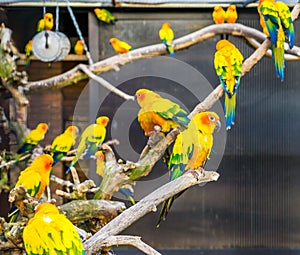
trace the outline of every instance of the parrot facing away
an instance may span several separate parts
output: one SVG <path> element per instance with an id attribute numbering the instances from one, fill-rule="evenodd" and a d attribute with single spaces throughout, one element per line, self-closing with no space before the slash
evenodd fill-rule
<path id="1" fill-rule="evenodd" d="M 53 21 L 53 17 L 52 13 L 46 13 L 43 18 L 39 20 L 37 27 L 37 32 L 40 32 L 45 30 L 48 31 L 52 29 L 54 24 Z"/>
<path id="2" fill-rule="evenodd" d="M 33 53 L 32 49 L 32 45 L 33 41 L 31 40 L 29 40 L 27 44 L 25 46 L 25 53 L 26 61 L 25 66 L 28 67 L 30 63 L 30 58 Z"/>
<path id="3" fill-rule="evenodd" d="M 43 203 L 38 205 L 35 211 L 34 217 L 29 220 L 27 226 L 25 226 L 23 233 L 23 240 L 26 254 L 31 255 L 43 254 L 48 255 L 62 254 L 77 255 L 84 255 L 85 253 L 84 248 L 79 235 L 74 225 L 67 219 L 65 215 L 59 213 L 58 209 L 55 205 L 48 203 Z"/>
<path id="4" fill-rule="evenodd" d="M 17 153 L 19 154 L 23 154 L 31 151 L 40 141 L 44 139 L 44 137 L 48 130 L 48 125 L 45 123 L 39 123 L 35 129 L 31 130 L 29 134 L 26 136 L 22 145 L 18 150 Z"/>
<path id="5" fill-rule="evenodd" d="M 77 55 L 83 55 L 84 51 L 84 45 L 82 41 L 83 40 L 78 40 L 75 45 L 74 48 L 74 53 Z"/>
<path id="6" fill-rule="evenodd" d="M 234 123 L 236 103 L 236 94 L 240 83 L 240 79 L 242 71 L 242 63 L 244 58 L 238 49 L 231 43 L 227 40 L 220 40 L 216 45 L 216 52 L 214 58 L 214 66 L 217 74 L 219 78 L 225 93 L 225 102 L 224 107 L 226 122 L 226 128 L 229 130 Z"/>
<path id="7" fill-rule="evenodd" d="M 76 139 L 79 133 L 79 129 L 75 126 L 69 126 L 64 132 L 56 137 L 53 141 L 50 150 L 54 160 L 53 166 L 62 159 L 71 148 L 71 147 L 75 145 L 76 141 Z"/>
<path id="8" fill-rule="evenodd" d="M 260 16 L 260 23 L 263 29 L 263 31 L 269 38 L 270 36 L 271 44 L 272 56 L 275 66 L 276 74 L 283 82 L 284 78 L 284 70 L 285 66 L 284 53 L 284 42 L 286 37 L 291 49 L 294 45 L 294 28 L 292 20 L 290 11 L 287 5 L 281 1 L 276 2 L 272 0 L 260 0 L 257 8 Z"/>
<path id="9" fill-rule="evenodd" d="M 164 22 L 166 23 L 163 23 L 161 28 L 159 31 L 159 36 L 162 41 L 165 45 L 171 57 L 175 55 L 174 51 L 173 42 L 174 37 L 174 33 L 169 22 Z"/>
<path id="10" fill-rule="evenodd" d="M 105 9 L 95 8 L 94 11 L 95 14 L 98 19 L 103 22 L 109 24 L 115 24 L 117 22 L 117 18 L 113 15 L 112 14 L 111 12 Z"/>
<path id="11" fill-rule="evenodd" d="M 77 148 L 77 152 L 68 169 L 67 172 L 69 172 L 70 168 L 74 166 L 82 155 L 84 160 L 91 158 L 89 157 L 93 155 L 94 155 L 98 148 L 103 142 L 106 136 L 106 127 L 109 121 L 109 118 L 105 116 L 101 116 L 96 119 L 96 123 L 94 124 L 89 125 L 83 132 L 81 136 L 79 144 Z"/>
<path id="12" fill-rule="evenodd" d="M 170 179 L 171 181 L 183 175 L 186 171 L 191 170 L 195 170 L 199 168 L 204 166 L 205 163 L 209 158 L 213 145 L 213 135 L 214 131 L 218 131 L 220 129 L 221 125 L 218 115 L 214 112 L 202 112 L 196 114 L 191 120 L 186 130 L 179 133 L 174 143 L 173 149 L 170 158 L 168 167 L 171 173 Z M 181 192 L 175 196 L 171 197 L 165 201 L 163 203 L 158 224 L 157 223 L 157 227 L 159 227 L 160 221 L 165 220 L 175 199 L 184 192 Z"/>
<path id="13" fill-rule="evenodd" d="M 126 53 L 132 50 L 133 49 L 132 46 L 127 43 L 116 38 L 111 38 L 109 42 L 110 42 L 111 46 L 112 46 L 116 53 L 121 54 Z"/>
<path id="14" fill-rule="evenodd" d="M 45 191 L 46 186 L 48 186 L 50 181 L 50 173 L 52 168 L 53 160 L 51 156 L 47 154 L 43 154 L 35 158 L 33 162 L 26 169 L 21 172 L 15 185 L 17 187 L 23 185 L 26 189 L 28 194 L 33 197 L 39 199 Z M 23 215 L 24 207 L 23 201 L 16 201 L 15 204 L 20 210 Z M 16 217 L 11 218 L 11 222 L 17 217 L 16 212 L 17 214 L 18 210 L 13 210 L 14 206 L 13 206 L 9 217 L 16 216 Z"/>
<path id="15" fill-rule="evenodd" d="M 153 91 L 143 88 L 136 91 L 135 96 L 137 102 L 141 108 L 138 114 L 138 121 L 146 136 L 150 136 L 155 130 L 156 125 L 160 126 L 162 132 L 166 133 L 170 131 L 171 129 L 179 127 L 182 129 L 185 129 L 190 121 L 185 110 L 184 110 L 177 104 L 168 99 L 162 97 L 158 94 Z"/>

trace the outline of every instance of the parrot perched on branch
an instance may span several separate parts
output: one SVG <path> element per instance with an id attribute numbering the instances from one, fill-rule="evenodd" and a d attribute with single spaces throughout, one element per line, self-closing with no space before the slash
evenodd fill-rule
<path id="1" fill-rule="evenodd" d="M 68 220 L 64 214 L 60 214 L 58 209 L 55 205 L 48 203 L 43 203 L 38 205 L 35 211 L 34 217 L 29 220 L 27 226 L 25 226 L 23 233 L 23 237 L 24 247 L 26 251 L 26 254 L 31 255 L 43 254 L 48 255 L 64 254 L 73 255 L 84 255 L 85 253 L 84 248 L 79 235 L 74 225 Z"/>
<path id="2" fill-rule="evenodd" d="M 294 45 L 294 28 L 289 7 L 284 3 L 280 1 L 276 2 L 272 0 L 260 0 L 257 8 L 260 16 L 260 23 L 263 29 L 263 31 L 269 38 L 270 36 L 271 44 L 272 56 L 275 66 L 276 74 L 283 82 L 284 78 L 284 70 L 285 66 L 284 53 L 284 42 L 286 37 L 291 49 Z"/>
<path id="3" fill-rule="evenodd" d="M 31 130 L 29 134 L 26 136 L 22 145 L 18 150 L 17 153 L 19 154 L 23 154 L 32 151 L 32 150 L 40 141 L 44 139 L 44 137 L 48 130 L 48 125 L 45 123 L 39 123 L 36 127 L 35 129 Z M 20 155 L 17 156 L 20 157 Z"/>
<path id="4" fill-rule="evenodd" d="M 170 131 L 171 129 L 179 127 L 182 129 L 185 129 L 190 121 L 185 110 L 184 110 L 177 104 L 173 102 L 168 99 L 162 97 L 158 94 L 153 91 L 144 88 L 136 91 L 135 95 L 137 102 L 141 108 L 138 114 L 138 121 L 146 136 L 150 136 L 155 130 L 155 125 L 160 126 L 162 132 L 166 133 Z"/>
<path id="5" fill-rule="evenodd" d="M 75 45 L 74 48 L 74 53 L 77 55 L 83 55 L 84 51 L 84 45 L 82 40 L 78 40 Z"/>
<path id="6" fill-rule="evenodd" d="M 191 120 L 186 130 L 179 133 L 174 143 L 173 149 L 170 157 L 169 164 L 169 169 L 171 173 L 170 179 L 171 181 L 183 175 L 186 171 L 191 170 L 195 170 L 199 168 L 204 166 L 205 163 L 209 158 L 213 144 L 213 135 L 214 131 L 218 131 L 220 129 L 221 125 L 218 115 L 214 112 L 202 112 L 195 115 Z M 182 192 L 175 196 L 171 197 L 165 201 L 163 203 L 158 224 L 157 223 L 157 227 L 159 227 L 160 222 L 165 219 L 170 210 L 175 198 L 182 194 Z"/>
<path id="7" fill-rule="evenodd" d="M 111 12 L 105 9 L 95 8 L 94 11 L 95 14 L 98 19 L 103 22 L 109 24 L 115 24 L 117 20 L 117 19 L 113 14 L 112 16 Z"/>
<path id="8" fill-rule="evenodd" d="M 237 9 L 236 11 L 236 6 L 234 5 L 229 5 L 226 11 L 225 15 L 225 19 L 227 23 L 236 23 L 236 22 L 238 18 Z"/>
<path id="9" fill-rule="evenodd" d="M 53 20 L 53 16 L 52 13 L 46 13 L 43 18 L 39 20 L 37 27 L 37 32 L 40 32 L 45 30 L 47 31 L 52 30 L 54 24 Z"/>
<path id="10" fill-rule="evenodd" d="M 164 24 L 163 22 L 161 29 L 159 31 L 159 36 L 162 41 L 165 45 L 167 49 L 170 54 L 170 56 L 174 56 L 175 55 L 174 51 L 173 42 L 174 37 L 174 33 L 169 22 L 165 22 Z"/>
<path id="11" fill-rule="evenodd" d="M 121 54 L 126 53 L 132 50 L 133 49 L 132 46 L 127 43 L 116 38 L 111 38 L 109 42 L 110 42 L 111 46 L 112 46 L 116 53 Z"/>
<path id="12" fill-rule="evenodd" d="M 238 49 L 231 43 L 227 40 L 220 40 L 216 45 L 216 52 L 214 58 L 214 66 L 217 74 L 219 78 L 225 93 L 225 102 L 224 107 L 226 122 L 226 128 L 229 130 L 234 123 L 236 103 L 236 94 L 240 83 L 240 79 L 242 71 L 242 63 L 244 58 Z"/>
<path id="13" fill-rule="evenodd" d="M 32 45 L 33 41 L 31 40 L 29 40 L 27 44 L 25 46 L 25 53 L 26 61 L 25 66 L 28 67 L 29 67 L 30 62 L 30 58 L 33 53 L 32 49 Z"/>
<path id="14" fill-rule="evenodd" d="M 26 169 L 21 172 L 15 185 L 17 187 L 23 185 L 26 189 L 28 194 L 33 197 L 39 199 L 45 191 L 46 186 L 48 186 L 50 181 L 50 174 L 52 167 L 53 163 L 53 159 L 49 154 L 44 154 L 35 158 L 33 162 Z M 15 204 L 20 210 L 23 215 L 24 206 L 23 201 L 16 201 Z M 14 205 L 9 216 L 10 217 L 14 216 L 11 219 L 12 222 L 17 217 L 16 212 L 17 214 L 18 210 L 14 210 Z"/>
<path id="15" fill-rule="evenodd" d="M 212 14 L 212 17 L 215 24 L 221 24 L 225 23 L 225 14 L 226 16 L 224 9 L 220 6 L 216 6 L 215 5 L 214 10 Z"/>
<path id="16" fill-rule="evenodd" d="M 74 166 L 82 155 L 84 160 L 86 160 L 90 158 L 90 156 L 94 155 L 98 148 L 103 142 L 106 136 L 106 127 L 109 121 L 109 118 L 105 116 L 101 116 L 96 119 L 96 123 L 94 124 L 89 125 L 83 132 L 81 136 L 76 155 L 72 161 L 67 171 L 68 173 L 70 169 L 70 168 Z"/>
<path id="17" fill-rule="evenodd" d="M 53 166 L 62 159 L 71 148 L 71 147 L 75 145 L 76 141 L 76 139 L 79 133 L 79 129 L 75 126 L 69 126 L 64 132 L 56 137 L 53 141 L 50 150 L 54 160 Z"/>

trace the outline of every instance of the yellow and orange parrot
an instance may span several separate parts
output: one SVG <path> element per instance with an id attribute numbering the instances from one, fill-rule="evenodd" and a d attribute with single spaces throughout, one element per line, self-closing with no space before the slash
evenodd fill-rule
<path id="1" fill-rule="evenodd" d="M 53 21 L 53 17 L 52 13 L 46 13 L 43 18 L 39 20 L 37 27 L 37 32 L 40 32 L 45 30 L 48 31 L 52 29 L 54 24 Z"/>
<path id="2" fill-rule="evenodd" d="M 35 129 L 31 130 L 29 134 L 26 136 L 21 147 L 19 148 L 17 152 L 19 155 L 22 154 L 29 152 L 42 140 L 44 139 L 44 137 L 48 130 L 48 125 L 45 123 L 39 123 Z"/>
<path id="3" fill-rule="evenodd" d="M 27 226 L 25 226 L 23 233 L 23 240 L 26 254 L 31 255 L 43 254 L 48 255 L 62 254 L 77 255 L 84 255 L 85 253 L 84 248 L 79 235 L 74 225 L 68 220 L 64 214 L 60 214 L 58 209 L 55 205 L 48 203 L 42 203 L 37 206 L 35 212 L 34 216 L 28 222 Z"/>
<path id="4" fill-rule="evenodd" d="M 84 51 L 84 45 L 82 40 L 78 40 L 75 45 L 74 48 L 74 53 L 77 55 L 83 55 Z"/>
<path id="5" fill-rule="evenodd" d="M 276 74 L 283 82 L 284 78 L 284 70 L 285 66 L 284 53 L 284 42 L 286 37 L 287 37 L 290 49 L 294 46 L 294 28 L 292 20 L 290 11 L 287 5 L 281 1 L 276 2 L 272 0 L 260 0 L 257 8 L 260 16 L 260 23 L 262 27 L 265 34 L 270 37 L 271 42 L 272 56 L 273 60 L 275 64 Z"/>
<path id="6" fill-rule="evenodd" d="M 242 71 L 242 63 L 244 58 L 238 49 L 231 43 L 227 40 L 220 40 L 216 45 L 216 52 L 214 58 L 214 66 L 217 74 L 219 78 L 225 93 L 225 100 L 224 107 L 226 122 L 226 128 L 229 130 L 234 123 L 235 118 L 236 98 L 236 94 L 240 83 L 240 79 Z"/>
<path id="7" fill-rule="evenodd" d="M 175 55 L 174 50 L 173 41 L 174 37 L 174 33 L 169 22 L 164 22 L 166 23 L 163 23 L 160 30 L 159 31 L 159 36 L 162 41 L 165 45 L 167 49 L 168 53 L 169 51 L 170 56 L 174 56 Z"/>
<path id="8" fill-rule="evenodd" d="M 162 132 L 166 133 L 170 131 L 171 129 L 179 127 L 184 130 L 190 121 L 185 110 L 184 110 L 177 104 L 173 102 L 168 99 L 162 97 L 158 94 L 153 91 L 144 88 L 136 91 L 135 95 L 137 102 L 141 108 L 138 114 L 138 121 L 146 136 L 150 136 L 155 130 L 156 125 L 160 126 Z"/>
<path id="9" fill-rule="evenodd" d="M 212 17 L 215 24 L 223 24 L 225 21 L 225 13 L 224 9 L 220 6 L 216 6 L 215 5 L 214 10 L 212 14 Z"/>
<path id="10" fill-rule="evenodd" d="M 64 132 L 56 137 L 53 141 L 50 150 L 51 154 L 53 157 L 54 161 L 53 166 L 62 159 L 71 148 L 71 147 L 75 145 L 77 136 L 78 136 L 79 132 L 79 131 L 78 127 L 74 126 L 69 126 Z"/>
<path id="11" fill-rule="evenodd" d="M 48 186 L 50 181 L 50 173 L 52 168 L 53 160 L 51 156 L 47 154 L 43 154 L 35 158 L 33 162 L 26 169 L 21 172 L 15 185 L 17 187 L 23 185 L 26 189 L 28 194 L 33 197 L 39 199 L 45 191 L 46 186 Z M 16 201 L 15 204 L 20 210 L 23 215 L 24 207 L 23 201 Z M 17 214 L 18 210 L 14 210 L 14 205 L 11 210 L 9 217 L 14 216 L 11 220 L 12 222 L 17 217 L 16 212 Z"/>
<path id="12" fill-rule="evenodd" d="M 85 160 L 89 159 L 92 155 L 94 155 L 98 148 L 103 142 L 106 136 L 106 127 L 109 121 L 109 118 L 105 116 L 101 116 L 96 119 L 96 123 L 94 124 L 89 125 L 83 132 L 80 139 L 79 145 L 78 145 L 76 154 L 69 167 L 67 171 L 67 173 L 70 169 L 72 167 L 76 164 L 79 159 L 79 158 L 83 156 L 84 161 Z"/>
<path id="13" fill-rule="evenodd" d="M 103 22 L 109 24 L 115 24 L 117 20 L 117 19 L 114 15 L 113 16 L 111 12 L 105 9 L 95 8 L 94 11 L 95 14 L 98 19 Z"/>
<path id="14" fill-rule="evenodd" d="M 236 22 L 238 18 L 237 9 L 236 11 L 236 6 L 234 5 L 229 5 L 226 11 L 225 15 L 225 19 L 227 23 L 236 23 Z"/>
<path id="15" fill-rule="evenodd" d="M 27 68 L 30 64 L 30 58 L 33 53 L 32 48 L 32 42 L 34 41 L 30 40 L 29 40 L 27 44 L 25 46 L 25 53 L 26 61 L 25 65 Z"/>
<path id="16" fill-rule="evenodd" d="M 102 150 L 98 150 L 94 155 L 96 160 L 96 173 L 102 177 L 104 177 L 105 163 L 105 156 Z"/>
<path id="17" fill-rule="evenodd" d="M 116 53 L 121 54 L 126 53 L 132 50 L 133 49 L 132 46 L 127 43 L 116 38 L 111 38 L 109 42 L 110 42 L 111 46 L 112 46 Z"/>
<path id="18" fill-rule="evenodd" d="M 195 115 L 191 120 L 186 130 L 179 133 L 175 141 L 172 152 L 170 158 L 168 167 L 171 173 L 170 179 L 171 181 L 183 175 L 186 171 L 191 170 L 195 170 L 199 168 L 204 166 L 205 163 L 209 158 L 213 145 L 213 134 L 215 130 L 219 130 L 221 126 L 220 120 L 218 115 L 214 112 L 202 112 Z M 168 214 L 173 203 L 175 198 L 182 194 L 182 192 L 175 196 L 171 197 L 165 201 L 163 203 L 158 224 L 157 223 L 157 228 L 161 221 L 166 219 L 167 214 Z"/>

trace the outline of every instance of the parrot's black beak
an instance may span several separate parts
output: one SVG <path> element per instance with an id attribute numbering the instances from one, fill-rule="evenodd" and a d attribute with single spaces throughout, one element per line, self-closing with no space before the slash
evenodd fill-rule
<path id="1" fill-rule="evenodd" d="M 220 121 L 218 120 L 216 123 L 216 124 L 214 132 L 218 133 L 220 131 L 221 127 L 222 126 Z"/>

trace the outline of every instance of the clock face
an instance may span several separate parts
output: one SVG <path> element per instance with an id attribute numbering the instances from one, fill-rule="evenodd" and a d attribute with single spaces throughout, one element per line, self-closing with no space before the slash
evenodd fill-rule
<path id="1" fill-rule="evenodd" d="M 60 38 L 59 40 L 61 51 L 60 55 L 59 55 L 55 61 L 60 61 L 66 57 L 69 53 L 71 48 L 71 44 L 70 41 L 66 35 L 60 32 L 56 32 L 56 33 L 59 37 Z"/>

